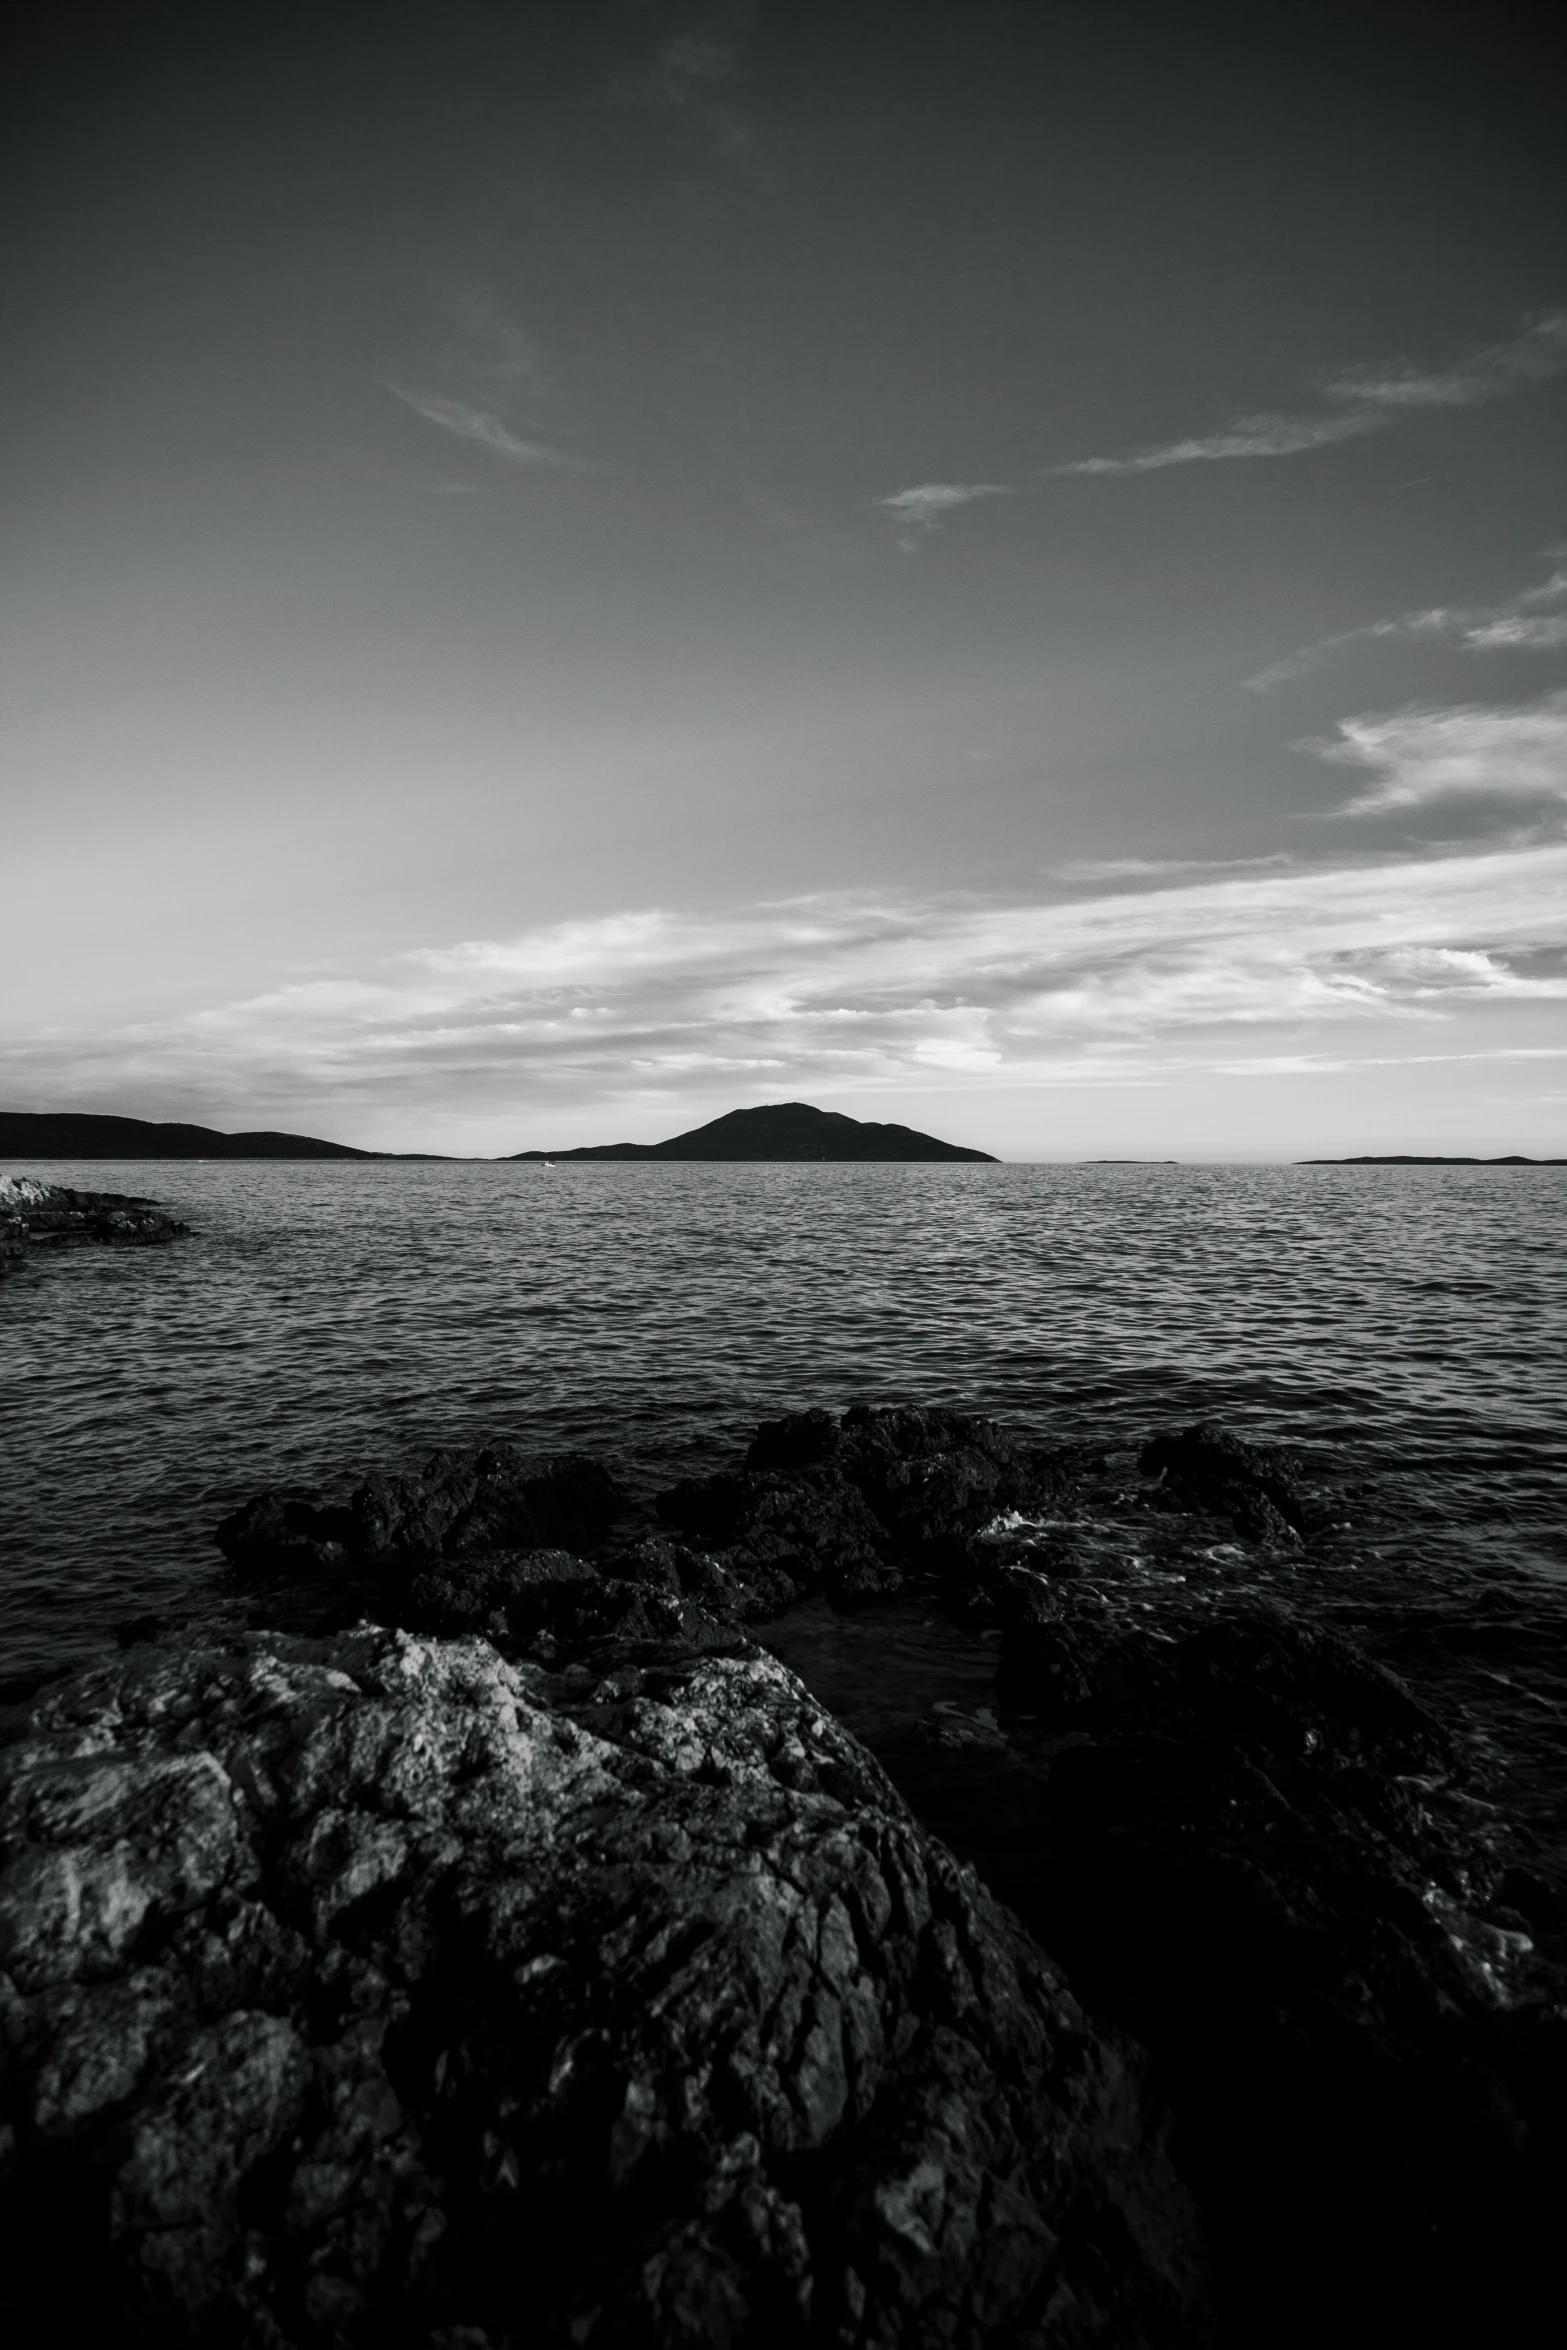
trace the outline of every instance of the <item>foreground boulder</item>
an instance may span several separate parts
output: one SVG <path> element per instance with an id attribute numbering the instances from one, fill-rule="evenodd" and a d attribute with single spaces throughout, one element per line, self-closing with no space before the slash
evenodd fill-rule
<path id="1" fill-rule="evenodd" d="M 1148 2123 L 1133 2054 L 1087 2021 L 1052 1966 L 966 1870 L 917 1826 L 877 1766 L 778 1663 L 751 1652 L 558 1675 L 505 1663 L 485 1641 L 434 1643 L 365 1627 L 330 1642 L 256 1634 L 225 1650 L 141 1651 L 49 1695 L 0 1770 L 0 1993 L 8 2339 L 46 2343 L 407 2344 L 486 2350 L 533 2344 L 997 2345 L 1128 2350 L 1207 2339 L 1187 2205 Z"/>
<path id="2" fill-rule="evenodd" d="M 148 1200 L 128 1195 L 88 1192 L 42 1183 L 30 1177 L 0 1177 L 0 1278 L 19 1267 L 31 1249 L 95 1243 L 138 1246 L 162 1243 L 187 1234 L 190 1228 Z"/>

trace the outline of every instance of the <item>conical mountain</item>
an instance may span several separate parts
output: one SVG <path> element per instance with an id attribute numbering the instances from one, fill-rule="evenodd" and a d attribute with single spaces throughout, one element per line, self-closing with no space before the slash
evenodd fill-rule
<path id="1" fill-rule="evenodd" d="M 862 1121 L 798 1101 L 736 1110 L 668 1140 L 650 1145 L 624 1143 L 553 1151 L 530 1150 L 513 1154 L 516 1159 L 559 1162 L 580 1160 L 900 1162 L 945 1161 L 995 1163 L 991 1154 L 945 1142 L 897 1123 Z"/>

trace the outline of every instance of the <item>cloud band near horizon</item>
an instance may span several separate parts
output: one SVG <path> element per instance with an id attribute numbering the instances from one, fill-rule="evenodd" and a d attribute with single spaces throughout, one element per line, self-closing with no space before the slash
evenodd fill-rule
<path id="1" fill-rule="evenodd" d="M 710 915 L 649 909 L 409 952 L 366 973 L 307 978 L 233 1004 L 99 1038 L 16 1039 L 0 1056 L 8 1098 L 42 1108 L 191 1104 L 243 1103 L 250 1124 L 264 1103 L 339 1119 L 401 1102 L 422 1111 L 503 1104 L 519 1125 L 546 1105 L 572 1102 L 595 1125 L 626 1103 L 670 1104 L 714 1090 L 781 1098 L 811 1089 L 1157 1084 L 1177 1069 L 1287 1068 L 1357 1031 L 1386 1058 L 1441 1059 L 1443 1024 L 1485 1008 L 1543 1006 L 1567 998 L 1567 843 L 1479 855 L 1228 877 L 1064 902 L 1029 903 L 877 892 L 813 897 Z"/>

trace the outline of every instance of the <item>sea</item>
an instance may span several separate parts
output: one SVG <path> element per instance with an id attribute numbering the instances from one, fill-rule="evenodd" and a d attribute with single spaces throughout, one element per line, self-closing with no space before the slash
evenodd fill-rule
<path id="1" fill-rule="evenodd" d="M 1561 1814 L 1567 1630 L 1567 1168 L 1538 1166 L 798 1165 L 105 1161 L 0 1165 L 59 1184 L 151 1197 L 189 1223 L 191 1236 L 165 1248 L 42 1250 L 0 1289 L 0 1696 L 113 1650 L 120 1626 L 149 1615 L 198 1630 L 241 1621 L 244 1605 L 211 1538 L 220 1517 L 265 1487 L 341 1499 L 367 1470 L 408 1468 L 438 1446 L 498 1442 L 593 1451 L 645 1489 L 734 1462 L 760 1418 L 813 1405 L 923 1401 L 988 1413 L 1040 1442 L 1089 1441 L 1122 1450 L 1200 1418 L 1298 1450 L 1345 1495 L 1342 1526 L 1291 1568 L 1291 1604 L 1319 1605 L 1478 1719 L 1515 1759 L 1528 1809 Z M 977 1701 L 981 1660 L 933 1621 L 834 1623 L 820 1604 L 781 1646 L 853 1723 L 900 1705 Z"/>

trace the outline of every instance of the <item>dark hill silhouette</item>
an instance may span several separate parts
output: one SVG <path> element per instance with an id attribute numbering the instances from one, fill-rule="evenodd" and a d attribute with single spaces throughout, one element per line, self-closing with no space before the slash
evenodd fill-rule
<path id="1" fill-rule="evenodd" d="M 0 1112 L 0 1158 L 306 1159 L 359 1160 L 432 1157 L 436 1154 L 392 1154 L 363 1150 L 312 1137 L 263 1130 L 228 1134 L 193 1124 L 149 1121 L 112 1115 Z"/>
<path id="2" fill-rule="evenodd" d="M 950 1144 L 895 1123 L 866 1122 L 797 1102 L 736 1110 L 661 1143 L 649 1145 L 627 1143 L 552 1151 L 533 1150 L 513 1154 L 514 1159 L 533 1161 L 800 1161 L 875 1162 L 954 1161 L 996 1163 L 991 1154 Z"/>

